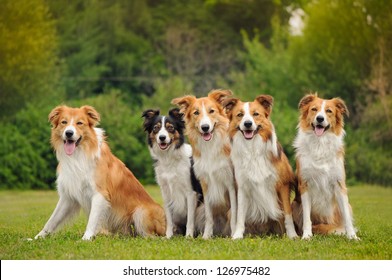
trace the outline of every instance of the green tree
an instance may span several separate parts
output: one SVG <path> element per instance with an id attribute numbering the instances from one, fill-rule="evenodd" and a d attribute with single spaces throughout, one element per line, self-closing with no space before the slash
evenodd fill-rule
<path id="1" fill-rule="evenodd" d="M 1 2 L 0 17 L 0 103 L 0 118 L 4 118 L 9 117 L 18 110 L 24 107 L 27 102 L 33 102 L 49 96 L 53 97 L 60 92 L 58 88 L 58 60 L 56 55 L 57 47 L 57 38 L 53 20 L 51 19 L 50 12 L 44 0 L 5 0 Z"/>

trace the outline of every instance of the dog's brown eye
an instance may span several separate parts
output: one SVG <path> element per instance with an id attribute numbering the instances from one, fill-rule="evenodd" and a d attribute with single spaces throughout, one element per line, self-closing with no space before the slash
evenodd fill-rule
<path id="1" fill-rule="evenodd" d="M 167 128 L 168 132 L 172 133 L 173 131 L 174 133 L 174 127 L 172 126 L 168 126 Z"/>
<path id="2" fill-rule="evenodd" d="M 79 125 L 79 126 L 84 124 L 82 123 L 84 122 L 79 121 L 78 123 L 77 121 L 77 125 Z"/>
<path id="3" fill-rule="evenodd" d="M 67 125 L 67 121 L 65 120 L 64 119 L 61 123 L 65 125 L 66 123 Z"/>
<path id="4" fill-rule="evenodd" d="M 326 112 L 328 113 L 332 113 L 332 110 L 331 109 L 327 109 Z"/>
<path id="5" fill-rule="evenodd" d="M 254 112 L 253 115 L 254 116 L 259 116 L 259 113 L 258 112 Z"/>
<path id="6" fill-rule="evenodd" d="M 199 115 L 199 111 L 195 111 L 193 114 L 196 116 L 198 116 Z"/>
<path id="7" fill-rule="evenodd" d="M 214 109 L 210 109 L 209 113 L 212 114 L 216 111 Z"/>
<path id="8" fill-rule="evenodd" d="M 160 129 L 161 128 L 157 125 L 156 124 L 153 128 L 153 132 L 156 133 L 158 133 Z"/>
<path id="9" fill-rule="evenodd" d="M 317 107 L 316 109 L 315 107 L 311 109 L 312 111 L 316 112 L 317 111 Z"/>
<path id="10" fill-rule="evenodd" d="M 241 112 L 237 114 L 237 117 L 243 117 L 245 115 Z"/>

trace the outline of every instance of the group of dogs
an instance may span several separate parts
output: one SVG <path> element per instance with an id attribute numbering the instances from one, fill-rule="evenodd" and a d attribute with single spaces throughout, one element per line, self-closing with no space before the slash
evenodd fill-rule
<path id="1" fill-rule="evenodd" d="M 247 235 L 278 234 L 293 239 L 301 235 L 303 239 L 310 239 L 313 233 L 326 234 L 332 233 L 345 235 L 350 239 L 358 240 L 345 184 L 344 153 L 344 115 L 348 115 L 348 109 L 341 98 L 323 99 L 314 94 L 305 95 L 299 102 L 300 116 L 294 146 L 296 154 L 296 172 L 295 174 L 278 140 L 271 118 L 274 97 L 262 94 L 249 103 L 233 97 L 231 90 L 213 90 L 205 97 L 199 98 L 189 95 L 173 99 L 171 103 L 178 106 L 162 116 L 159 110 L 150 109 L 143 112 L 143 126 L 147 136 L 147 144 L 154 163 L 155 174 L 162 193 L 163 207 L 154 201 L 133 174 L 110 150 L 103 129 L 96 127 L 100 120 L 100 114 L 91 106 L 73 108 L 62 105 L 53 109 L 48 116 L 52 126 L 51 141 L 59 163 L 57 170 L 57 185 L 59 200 L 53 213 L 36 239 L 54 232 L 82 208 L 88 214 L 88 223 L 82 239 L 90 240 L 99 233 L 104 232 L 148 236 L 156 235 L 170 237 L 179 234 L 189 237 L 201 235 L 205 240 L 215 236 L 225 236 L 240 239 Z"/>

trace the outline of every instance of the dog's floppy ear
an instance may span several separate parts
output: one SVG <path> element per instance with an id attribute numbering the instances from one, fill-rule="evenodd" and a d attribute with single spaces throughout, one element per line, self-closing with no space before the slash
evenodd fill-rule
<path id="1" fill-rule="evenodd" d="M 48 116 L 48 120 L 52 125 L 52 127 L 57 127 L 59 121 L 59 117 L 61 113 L 65 107 L 66 106 L 57 106 L 52 110 Z"/>
<path id="2" fill-rule="evenodd" d="M 268 95 L 261 95 L 257 97 L 256 97 L 255 101 L 257 101 L 263 106 L 266 111 L 266 117 L 267 117 L 271 114 L 273 103 L 274 100 L 272 96 Z"/>
<path id="3" fill-rule="evenodd" d="M 340 98 L 333 98 L 332 100 L 334 103 L 337 109 L 336 120 L 336 124 L 344 126 L 344 119 L 343 115 L 349 116 L 349 112 L 347 107 L 344 101 Z"/>
<path id="4" fill-rule="evenodd" d="M 226 114 L 230 120 L 231 118 L 232 120 L 232 111 L 234 107 L 235 107 L 239 100 L 238 98 L 227 98 L 223 100 L 222 105 L 225 110 Z"/>
<path id="5" fill-rule="evenodd" d="M 310 94 L 306 95 L 301 99 L 299 103 L 298 108 L 301 110 L 317 98 L 317 93 L 315 94 Z"/>
<path id="6" fill-rule="evenodd" d="M 332 100 L 335 104 L 335 105 L 339 111 L 343 116 L 344 113 L 347 117 L 349 116 L 349 112 L 347 107 L 344 101 L 340 98 L 333 98 Z"/>
<path id="7" fill-rule="evenodd" d="M 213 90 L 208 93 L 208 97 L 213 99 L 217 101 L 220 104 L 224 103 L 223 102 L 227 97 L 232 95 L 232 92 L 230 90 L 216 89 L 218 90 Z"/>
<path id="8" fill-rule="evenodd" d="M 146 131 L 148 130 L 151 124 L 151 121 L 157 116 L 159 116 L 160 112 L 160 110 L 146 109 L 142 114 L 143 119 L 144 117 L 144 124 L 143 122 L 144 130 Z"/>
<path id="9" fill-rule="evenodd" d="M 177 98 L 176 98 L 171 101 L 172 104 L 180 107 L 182 113 L 186 112 L 191 105 L 196 101 L 196 97 L 189 95 L 186 96 Z"/>
<path id="10" fill-rule="evenodd" d="M 100 121 L 100 116 L 98 112 L 92 106 L 84 105 L 86 106 L 82 106 L 81 109 L 84 110 L 87 115 L 88 115 L 89 121 L 90 126 L 96 126 Z"/>

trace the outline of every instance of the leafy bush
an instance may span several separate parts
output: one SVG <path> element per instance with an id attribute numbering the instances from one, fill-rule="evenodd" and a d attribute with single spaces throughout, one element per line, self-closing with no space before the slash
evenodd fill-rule
<path id="1" fill-rule="evenodd" d="M 49 165 L 32 145 L 29 140 L 29 136 L 19 131 L 18 127 L 12 124 L 1 124 L 2 128 L 2 136 L 0 142 L 0 162 L 2 163 L 0 166 L 0 189 L 27 189 L 34 188 L 46 189 L 50 186 L 44 182 L 50 181 L 51 177 L 48 173 Z"/>

